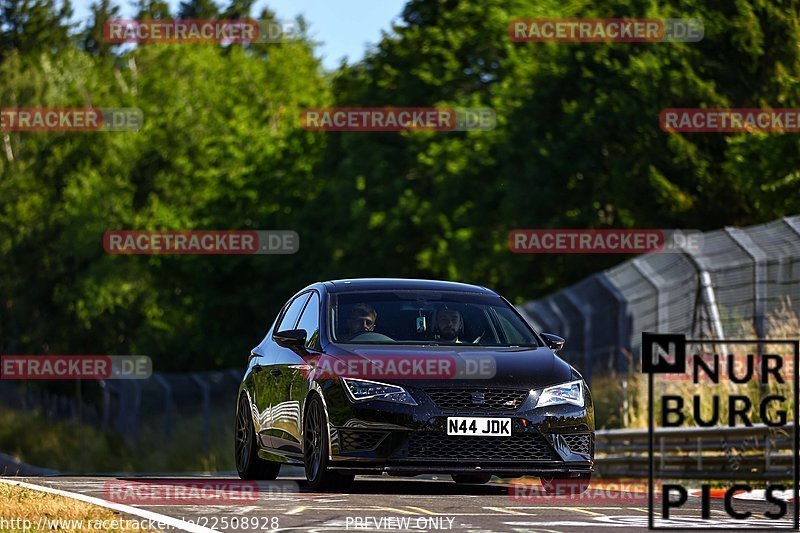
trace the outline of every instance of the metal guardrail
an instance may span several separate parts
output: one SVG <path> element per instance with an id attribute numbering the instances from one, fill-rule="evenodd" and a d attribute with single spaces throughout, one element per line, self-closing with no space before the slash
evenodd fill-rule
<path id="1" fill-rule="evenodd" d="M 732 479 L 741 480 L 792 479 L 793 461 L 793 424 L 775 427 L 758 424 L 750 427 L 672 428 L 659 428 L 655 430 L 653 444 L 654 474 L 657 479 Z M 599 475 L 606 477 L 648 477 L 648 461 L 649 435 L 647 430 L 634 429 L 630 430 L 602 430 L 595 432 L 596 465 Z"/>
<path id="2" fill-rule="evenodd" d="M 29 413 L 33 412 L 53 421 L 74 420 L 102 431 L 113 431 L 132 443 L 139 439 L 143 429 L 151 430 L 147 437 L 152 440 L 155 429 L 161 435 L 160 444 L 168 445 L 172 442 L 180 423 L 195 420 L 200 427 L 196 435 L 182 436 L 184 446 L 194 446 L 208 453 L 214 431 L 214 415 L 221 415 L 232 421 L 238 387 L 243 374 L 243 368 L 187 373 L 153 373 L 150 378 L 142 380 L 93 380 L 78 382 L 76 390 L 71 393 L 68 389 L 61 388 L 51 391 L 46 383 L 6 380 L 0 380 L 0 409 L 9 408 Z"/>

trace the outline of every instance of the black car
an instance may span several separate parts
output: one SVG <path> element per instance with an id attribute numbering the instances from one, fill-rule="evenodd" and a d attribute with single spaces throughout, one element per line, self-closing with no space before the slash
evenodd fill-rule
<path id="1" fill-rule="evenodd" d="M 487 288 L 452 282 L 397 279 L 355 279 L 316 283 L 300 291 L 285 304 L 263 341 L 252 350 L 238 397 L 235 449 L 237 470 L 242 479 L 276 479 L 281 464 L 303 464 L 311 488 L 345 488 L 357 474 L 419 475 L 425 473 L 447 473 L 458 483 L 486 483 L 494 473 L 504 477 L 539 476 L 548 490 L 575 483 L 586 488 L 593 470 L 594 442 L 594 416 L 591 395 L 579 372 L 556 355 L 565 342 L 558 336 L 535 332 L 507 300 Z"/>

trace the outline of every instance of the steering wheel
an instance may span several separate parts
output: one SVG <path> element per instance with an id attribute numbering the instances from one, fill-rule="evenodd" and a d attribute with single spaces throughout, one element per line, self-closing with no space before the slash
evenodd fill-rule
<path id="1" fill-rule="evenodd" d="M 394 342 L 394 339 L 382 334 L 374 332 L 362 332 L 357 334 L 349 340 L 354 341 L 381 342 Z"/>

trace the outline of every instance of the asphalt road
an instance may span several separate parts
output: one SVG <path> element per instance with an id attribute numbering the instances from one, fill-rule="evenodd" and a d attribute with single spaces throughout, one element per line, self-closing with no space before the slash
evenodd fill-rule
<path id="1" fill-rule="evenodd" d="M 623 528 L 627 531 L 646 531 L 648 516 L 646 501 L 627 501 L 623 493 L 621 501 L 557 501 L 541 498 L 511 498 L 508 483 L 496 482 L 485 485 L 456 485 L 446 476 L 428 476 L 423 478 L 359 477 L 348 494 L 320 493 L 308 489 L 300 476 L 283 476 L 276 482 L 258 482 L 258 496 L 249 501 L 220 505 L 197 502 L 193 504 L 150 501 L 125 502 L 136 507 L 195 523 L 217 531 L 259 531 L 268 530 L 291 531 L 443 531 L 504 532 L 508 531 L 545 532 L 606 531 L 610 528 Z M 673 511 L 670 522 L 656 524 L 693 528 L 708 527 L 733 529 L 790 527 L 793 507 L 788 503 L 786 520 L 778 521 L 763 518 L 763 513 L 775 507 L 765 502 L 735 500 L 736 511 L 751 511 L 754 517 L 744 521 L 730 519 L 724 510 L 722 500 L 712 500 L 711 521 L 701 520 L 700 497 L 690 497 L 682 508 Z M 23 481 L 105 499 L 109 497 L 109 483 L 129 482 L 136 486 L 151 487 L 174 482 L 175 478 L 165 477 L 132 478 L 112 477 L 30 477 Z M 235 477 L 180 477 L 185 482 L 238 482 Z"/>

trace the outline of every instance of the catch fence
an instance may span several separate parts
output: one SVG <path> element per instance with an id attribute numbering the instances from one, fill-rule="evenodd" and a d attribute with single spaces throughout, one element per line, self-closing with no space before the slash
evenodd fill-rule
<path id="1" fill-rule="evenodd" d="M 537 329 L 565 337 L 567 342 L 561 354 L 580 369 L 589 381 L 593 375 L 627 371 L 631 361 L 640 361 L 641 332 L 683 333 L 692 338 L 766 337 L 767 333 L 767 317 L 785 304 L 800 315 L 800 216 L 792 216 L 765 224 L 743 228 L 728 228 L 704 233 L 700 251 L 684 247 L 680 252 L 645 254 L 593 275 L 552 295 L 522 304 L 520 309 Z"/>

